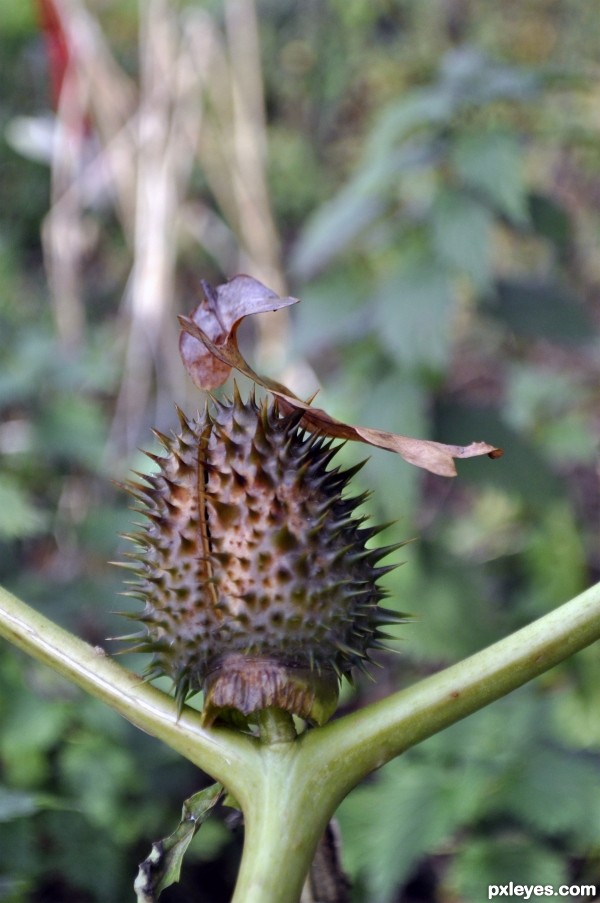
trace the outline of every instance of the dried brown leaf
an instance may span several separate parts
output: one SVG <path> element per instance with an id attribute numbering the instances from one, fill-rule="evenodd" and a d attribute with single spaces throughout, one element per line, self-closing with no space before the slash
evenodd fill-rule
<path id="1" fill-rule="evenodd" d="M 282 410 L 303 410 L 301 424 L 307 429 L 334 437 L 361 442 L 395 452 L 408 462 L 438 475 L 450 477 L 457 475 L 454 459 L 462 459 L 486 454 L 492 458 L 502 456 L 502 450 L 484 442 L 474 442 L 467 446 L 448 445 L 430 440 L 416 439 L 365 427 L 355 427 L 335 419 L 321 409 L 304 402 L 282 384 L 257 374 L 243 358 L 237 345 L 236 331 L 241 319 L 248 314 L 277 309 L 296 302 L 294 298 L 281 298 L 255 280 L 245 276 L 239 276 L 215 290 L 203 283 L 206 300 L 197 307 L 190 318 L 179 317 L 183 329 L 180 346 L 184 363 L 194 382 L 202 388 L 212 388 L 223 383 L 233 368 L 237 370 L 280 398 Z"/>
<path id="2" fill-rule="evenodd" d="M 255 279 L 246 275 L 239 275 L 215 289 L 206 282 L 202 281 L 204 296 L 189 318 L 217 349 L 230 342 L 235 344 L 235 335 L 240 321 L 247 315 L 273 311 L 296 303 L 298 299 L 290 297 L 282 298 Z M 187 370 L 195 384 L 204 389 L 213 389 L 223 384 L 228 377 L 232 366 L 223 356 L 209 350 L 205 340 L 193 335 L 185 326 L 180 338 L 180 352 Z"/>

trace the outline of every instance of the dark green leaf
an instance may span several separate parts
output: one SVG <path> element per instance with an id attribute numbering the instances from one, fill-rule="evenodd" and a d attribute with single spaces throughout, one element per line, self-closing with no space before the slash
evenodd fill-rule
<path id="1" fill-rule="evenodd" d="M 382 194 L 378 195 L 362 187 L 358 181 L 353 181 L 332 199 L 321 206 L 306 226 L 294 250 L 291 262 L 291 268 L 294 274 L 305 279 L 319 272 L 336 256 L 348 249 L 358 236 L 385 210 L 387 203 Z"/>
<path id="2" fill-rule="evenodd" d="M 440 81 L 449 101 L 457 108 L 484 104 L 494 100 L 502 99 L 518 101 L 531 100 L 541 87 L 541 78 L 539 73 L 527 68 L 507 65 L 495 61 L 472 45 L 464 45 L 445 54 L 440 69 Z"/>
<path id="3" fill-rule="evenodd" d="M 465 186 L 476 190 L 500 213 L 516 224 L 522 225 L 528 222 L 527 192 L 522 169 L 522 153 L 516 138 L 511 132 L 491 131 L 469 132 L 458 134 L 452 150 L 451 159 Z"/>
<path id="4" fill-rule="evenodd" d="M 482 290 L 489 285 L 490 277 L 492 216 L 490 210 L 481 203 L 464 192 L 446 190 L 439 193 L 432 210 L 433 241 L 435 249 L 443 262 L 456 273 L 468 275 L 477 289 Z"/>
<path id="5" fill-rule="evenodd" d="M 554 748 L 538 743 L 529 756 L 521 761 L 518 768 L 507 774 L 502 793 L 502 808 L 517 816 L 522 822 L 548 834 L 580 839 L 588 846 L 600 843 L 600 793 L 599 766 L 597 758 L 591 755 L 577 755 L 566 749 Z"/>
<path id="6" fill-rule="evenodd" d="M 562 258 L 566 256 L 573 240 L 571 220 L 566 210 L 553 198 L 532 192 L 529 197 L 529 213 L 533 228 L 536 232 L 553 243 Z"/>
<path id="7" fill-rule="evenodd" d="M 565 345 L 581 344 L 590 341 L 593 334 L 593 328 L 580 302 L 569 289 L 555 282 L 523 281 L 502 281 L 497 284 L 495 296 L 488 299 L 483 308 L 517 335 L 529 339 L 546 339 Z"/>
<path id="8" fill-rule="evenodd" d="M 421 857 L 435 849 L 456 828 L 470 819 L 487 778 L 485 771 L 476 765 L 467 769 L 462 767 L 460 773 L 420 759 L 417 755 L 408 755 L 387 766 L 374 787 L 360 788 L 340 806 L 339 817 L 343 835 L 349 841 L 344 843 L 345 864 L 351 874 L 364 876 L 369 888 L 369 900 L 379 903 L 392 900 L 394 889 L 405 880 Z"/>
<path id="9" fill-rule="evenodd" d="M 22 817 L 31 815 L 38 811 L 39 805 L 37 798 L 33 795 L 23 791 L 11 790 L 4 787 L 0 786 L 0 822 L 7 822 Z"/>
<path id="10" fill-rule="evenodd" d="M 44 512 L 35 506 L 26 492 L 8 475 L 0 475 L 0 539 L 9 540 L 33 536 L 43 531 L 47 524 L 48 520 Z"/>
<path id="11" fill-rule="evenodd" d="M 417 255 L 401 263 L 395 271 L 383 283 L 376 296 L 377 308 L 376 312 L 378 332 L 383 345 L 398 361 L 404 367 L 428 367 L 434 369 L 442 368 L 448 359 L 451 335 L 450 325 L 454 308 L 454 296 L 448 270 L 443 266 L 431 261 L 426 255 Z"/>
<path id="12" fill-rule="evenodd" d="M 489 885 L 500 885 L 508 887 L 510 883 L 533 886 L 552 887 L 552 894 L 568 877 L 560 855 L 521 834 L 516 835 L 498 836 L 474 841 L 459 852 L 450 867 L 448 882 L 463 903 L 479 903 L 486 898 Z"/>

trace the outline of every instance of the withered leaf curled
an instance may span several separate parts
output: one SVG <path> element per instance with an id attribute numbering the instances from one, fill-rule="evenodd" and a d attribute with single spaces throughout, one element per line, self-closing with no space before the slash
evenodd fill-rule
<path id="1" fill-rule="evenodd" d="M 157 903 L 162 890 L 179 881 L 183 858 L 191 841 L 216 804 L 224 797 L 225 791 L 221 784 L 215 783 L 184 801 L 181 820 L 177 828 L 172 834 L 160 841 L 153 843 L 150 854 L 140 865 L 134 885 L 137 903 Z"/>
<path id="2" fill-rule="evenodd" d="M 502 450 L 485 442 L 474 442 L 466 446 L 450 445 L 424 439 L 411 438 L 371 428 L 353 426 L 335 419 L 325 411 L 301 400 L 284 385 L 256 373 L 244 359 L 238 348 L 236 332 L 241 319 L 249 314 L 276 310 L 297 302 L 297 298 L 281 298 L 253 278 L 241 274 L 215 290 L 203 282 L 205 300 L 196 307 L 190 318 L 179 317 L 182 328 L 180 348 L 184 364 L 193 381 L 202 389 L 210 389 L 221 385 L 228 377 L 231 369 L 235 369 L 280 398 L 282 410 L 296 409 L 304 412 L 301 423 L 305 428 L 333 437 L 361 442 L 395 452 L 408 462 L 438 475 L 451 477 L 457 474 L 454 460 L 484 455 L 494 458 L 502 456 Z"/>
<path id="3" fill-rule="evenodd" d="M 247 315 L 272 311 L 297 303 L 298 299 L 290 297 L 282 298 L 255 279 L 246 275 L 239 275 L 215 289 L 205 281 L 201 281 L 204 297 L 191 314 L 190 320 L 218 348 L 231 341 L 237 346 L 235 338 L 238 325 Z M 180 351 L 184 363 L 193 381 L 202 389 L 213 389 L 223 384 L 229 376 L 232 366 L 221 356 L 210 351 L 202 339 L 184 327 L 180 339 Z"/>

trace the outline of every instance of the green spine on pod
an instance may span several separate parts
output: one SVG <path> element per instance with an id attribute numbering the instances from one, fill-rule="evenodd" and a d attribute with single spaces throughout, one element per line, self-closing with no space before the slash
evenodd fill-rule
<path id="1" fill-rule="evenodd" d="M 356 510 L 365 496 L 343 497 L 350 479 L 362 465 L 346 470 L 329 466 L 340 446 L 299 426 L 300 413 L 282 413 L 276 402 L 242 401 L 236 389 L 233 402 L 215 403 L 191 421 L 179 410 L 181 431 L 171 438 L 156 434 L 166 450 L 164 456 L 151 456 L 159 470 L 127 485 L 126 489 L 140 501 L 147 520 L 139 532 L 127 535 L 137 545 L 130 557 L 136 578 L 127 593 L 145 601 L 142 612 L 128 616 L 143 623 L 143 632 L 123 639 L 135 640 L 130 650 L 154 654 L 147 677 L 167 675 L 173 679 L 180 708 L 190 693 L 205 690 L 204 720 L 210 725 L 218 716 L 250 715 L 268 707 L 278 707 L 320 725 L 336 711 L 340 677 L 349 677 L 354 666 L 366 670 L 371 649 L 384 647 L 382 626 L 406 621 L 406 615 L 381 607 L 385 592 L 376 581 L 395 566 L 379 566 L 377 562 L 402 544 L 372 550 L 365 544 L 384 527 L 365 527 Z"/>

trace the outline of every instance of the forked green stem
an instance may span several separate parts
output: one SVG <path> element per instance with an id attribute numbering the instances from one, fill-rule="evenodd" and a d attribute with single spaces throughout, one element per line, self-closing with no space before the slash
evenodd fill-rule
<path id="1" fill-rule="evenodd" d="M 275 743 L 261 750 L 262 773 L 254 794 L 240 799 L 245 818 L 245 835 L 242 861 L 232 903 L 297 903 L 317 845 L 325 829 L 334 807 L 330 794 L 330 788 L 321 784 L 322 773 L 307 771 L 302 749 L 297 741 Z"/>
<path id="2" fill-rule="evenodd" d="M 264 788 L 259 797 L 243 805 L 247 823 L 244 856 L 233 903 L 296 903 L 319 838 L 341 800 L 366 775 L 419 742 L 503 696 L 600 638 L 600 583 L 532 624 L 461 662 L 383 700 L 300 736 L 295 743 L 262 750 Z"/>
<path id="3" fill-rule="evenodd" d="M 554 611 L 490 647 L 398 693 L 297 738 L 287 716 L 267 711 L 261 717 L 261 740 L 224 728 L 202 728 L 198 714 L 187 708 L 178 720 L 174 702 L 165 694 L 149 686 L 107 657 L 56 625 L 0 587 L 0 634 L 120 712 L 128 720 L 167 743 L 222 783 L 241 804 L 247 825 L 244 852 L 233 903 L 297 903 L 319 838 L 340 801 L 366 775 L 410 747 L 508 693 L 600 638 L 600 582 Z"/>

